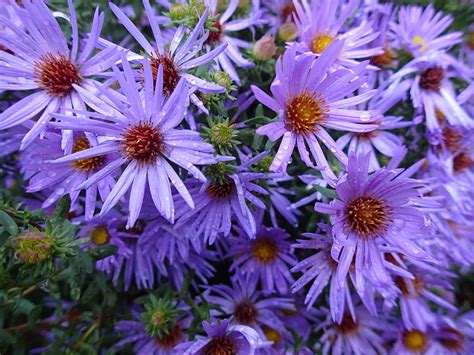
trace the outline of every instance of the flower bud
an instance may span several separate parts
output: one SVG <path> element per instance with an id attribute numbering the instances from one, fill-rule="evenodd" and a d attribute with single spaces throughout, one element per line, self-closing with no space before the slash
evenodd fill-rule
<path id="1" fill-rule="evenodd" d="M 262 61 L 266 61 L 272 58 L 275 54 L 277 49 L 275 44 L 274 37 L 269 35 L 265 35 L 256 42 L 253 48 L 253 55 L 255 59 Z"/>
<path id="2" fill-rule="evenodd" d="M 286 21 L 280 28 L 278 34 L 279 39 L 285 42 L 291 41 L 295 40 L 298 34 L 298 29 L 295 23 L 291 21 Z"/>
<path id="3" fill-rule="evenodd" d="M 232 80 L 225 72 L 219 71 L 214 71 L 212 74 L 212 81 L 217 84 L 223 87 L 227 90 L 229 90 L 232 84 Z"/>
<path id="4" fill-rule="evenodd" d="M 16 257 L 26 264 L 35 264 L 40 263 L 44 261 L 50 256 L 51 252 L 52 244 L 52 240 L 47 236 L 41 233 L 37 232 L 27 232 L 21 234 L 17 237 L 13 241 L 15 249 L 16 249 L 15 254 Z"/>
<path id="5" fill-rule="evenodd" d="M 169 11 L 170 17 L 173 20 L 179 20 L 183 19 L 187 16 L 188 12 L 188 5 L 187 5 L 183 3 L 173 3 Z"/>

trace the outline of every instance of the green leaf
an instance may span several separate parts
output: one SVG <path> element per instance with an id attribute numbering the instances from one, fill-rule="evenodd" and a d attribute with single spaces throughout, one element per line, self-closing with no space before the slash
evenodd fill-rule
<path id="1" fill-rule="evenodd" d="M 69 211 L 71 202 L 68 194 L 67 196 L 62 197 L 55 210 L 51 218 L 54 224 L 61 220 L 66 219 Z"/>
<path id="2" fill-rule="evenodd" d="M 117 248 L 118 249 L 116 245 L 108 244 L 110 245 L 106 245 L 94 248 L 91 249 L 87 252 L 89 256 L 95 260 L 100 260 L 112 255 L 113 255 L 117 252 Z"/>
<path id="3" fill-rule="evenodd" d="M 324 195 L 326 197 L 332 199 L 334 199 L 338 197 L 336 191 L 333 189 L 331 189 L 325 188 L 319 185 L 313 185 L 312 187 L 317 191 Z"/>
<path id="4" fill-rule="evenodd" d="M 10 235 L 14 236 L 18 235 L 18 227 L 14 220 L 11 218 L 9 214 L 2 210 L 0 210 L 0 225 L 4 227 L 4 228 Z"/>

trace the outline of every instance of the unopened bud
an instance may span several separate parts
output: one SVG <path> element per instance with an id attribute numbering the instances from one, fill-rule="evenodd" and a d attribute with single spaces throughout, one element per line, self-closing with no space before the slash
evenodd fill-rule
<path id="1" fill-rule="evenodd" d="M 291 41 L 295 40 L 298 35 L 298 29 L 295 23 L 291 21 L 286 21 L 280 28 L 278 34 L 279 39 L 280 39 L 285 42 Z"/>
<path id="2" fill-rule="evenodd" d="M 217 84 L 223 87 L 227 90 L 229 90 L 232 84 L 232 80 L 225 72 L 221 71 L 214 71 L 212 74 L 212 81 Z"/>
<path id="3" fill-rule="evenodd" d="M 255 59 L 262 61 L 266 61 L 272 58 L 275 54 L 277 49 L 275 43 L 274 37 L 269 35 L 265 35 L 256 42 L 253 48 L 253 55 Z"/>
<path id="4" fill-rule="evenodd" d="M 170 17 L 173 20 L 179 20 L 183 19 L 187 16 L 188 12 L 188 5 L 187 5 L 183 3 L 173 3 L 169 11 Z"/>
<path id="5" fill-rule="evenodd" d="M 27 232 L 21 234 L 17 237 L 13 241 L 15 249 L 16 249 L 15 254 L 16 257 L 26 264 L 36 264 L 44 261 L 50 256 L 52 244 L 52 240 L 47 236 L 41 233 L 37 232 Z"/>

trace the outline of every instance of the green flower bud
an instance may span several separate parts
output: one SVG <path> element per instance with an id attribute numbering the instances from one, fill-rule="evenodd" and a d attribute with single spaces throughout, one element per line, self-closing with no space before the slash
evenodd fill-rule
<path id="1" fill-rule="evenodd" d="M 15 256 L 25 264 L 37 264 L 42 262 L 46 260 L 51 254 L 53 243 L 50 237 L 38 232 L 27 232 L 21 234 L 13 240 L 13 244 L 15 249 Z"/>
<path id="2" fill-rule="evenodd" d="M 227 90 L 229 90 L 232 84 L 232 80 L 228 75 L 228 74 L 222 71 L 214 71 L 212 74 L 212 81 L 217 84 L 223 87 Z"/>

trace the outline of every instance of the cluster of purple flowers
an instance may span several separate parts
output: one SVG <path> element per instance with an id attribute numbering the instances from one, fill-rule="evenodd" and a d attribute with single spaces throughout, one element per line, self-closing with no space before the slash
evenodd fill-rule
<path id="1" fill-rule="evenodd" d="M 189 338 L 187 332 L 192 322 L 187 304 L 179 300 L 152 303 L 156 310 L 133 305 L 130 319 L 117 323 L 118 349 L 130 343 L 137 354 L 308 354 L 316 352 L 340 354 L 468 354 L 474 352 L 474 314 L 456 307 L 453 294 L 454 270 L 468 271 L 474 262 L 474 117 L 474 48 L 464 43 L 463 33 L 448 30 L 453 18 L 430 7 L 389 5 L 379 1 L 339 0 L 231 0 L 143 1 L 143 23 L 138 27 L 120 6 L 109 3 L 117 24 L 130 33 L 129 41 L 118 44 L 101 31 L 105 14 L 97 8 L 89 32 L 80 32 L 72 0 L 68 0 L 69 13 L 54 13 L 43 0 L 26 0 L 0 4 L 0 90 L 16 95 L 0 115 L 0 156 L 14 153 L 27 189 L 47 209 L 69 195 L 72 221 L 79 226 L 79 237 L 90 237 L 85 249 L 112 243 L 118 251 L 95 265 L 120 289 L 151 290 L 166 282 L 181 291 L 188 275 L 193 273 L 192 286 L 212 308 L 202 334 Z M 258 74 L 264 65 L 272 67 L 272 77 L 266 82 Z M 263 119 L 254 119 L 254 107 L 268 115 Z M 172 325 L 162 332 L 160 328 L 172 316 Z"/>

